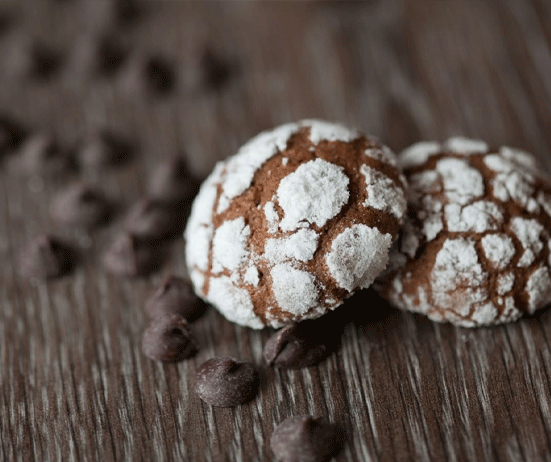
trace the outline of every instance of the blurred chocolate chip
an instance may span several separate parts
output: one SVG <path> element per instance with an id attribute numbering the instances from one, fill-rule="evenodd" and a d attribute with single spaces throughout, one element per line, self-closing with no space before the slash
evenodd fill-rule
<path id="1" fill-rule="evenodd" d="M 81 0 L 81 13 L 84 24 L 88 30 L 103 31 L 117 28 L 119 26 L 126 26 L 131 24 L 140 16 L 141 10 L 139 3 L 135 0 Z"/>
<path id="2" fill-rule="evenodd" d="M 134 150 L 132 144 L 121 137 L 109 131 L 100 129 L 96 129 L 89 132 L 81 142 L 80 146 L 77 150 L 77 156 L 80 164 L 85 170 L 96 171 L 100 170 L 106 167 L 115 166 L 123 163 L 131 158 Z"/>
<path id="3" fill-rule="evenodd" d="M 183 220 L 174 213 L 174 209 L 161 203 L 147 199 L 142 199 L 129 209 L 125 222 L 125 229 L 141 239 L 147 241 L 153 241 L 167 239 L 174 236 L 182 231 L 183 225 Z"/>
<path id="4" fill-rule="evenodd" d="M 106 36 L 90 35 L 84 35 L 76 42 L 71 59 L 72 73 L 77 79 L 87 79 L 91 77 L 111 75 L 119 68 L 123 61 L 125 54 L 124 50 L 111 38 Z"/>
<path id="5" fill-rule="evenodd" d="M 148 315 L 152 318 L 158 317 L 169 314 L 177 314 L 189 321 L 195 320 L 204 310 L 205 305 L 194 293 L 192 285 L 187 281 L 179 277 L 169 276 L 158 286 L 145 302 L 145 308 Z"/>
<path id="6" fill-rule="evenodd" d="M 327 356 L 328 350 L 327 346 L 316 330 L 314 321 L 306 321 L 299 324 L 292 324 L 283 328 L 274 334 L 267 342 L 264 348 L 264 357 L 268 365 L 273 365 L 283 368 L 299 368 L 311 366 L 317 364 Z"/>
<path id="7" fill-rule="evenodd" d="M 154 360 L 169 362 L 178 362 L 191 356 L 198 350 L 197 343 L 186 320 L 181 316 L 173 314 L 169 314 L 164 316 L 153 319 L 143 334 L 142 341 L 142 349 L 145 355 Z"/>
<path id="8" fill-rule="evenodd" d="M 19 145 L 24 136 L 24 129 L 18 124 L 16 122 L 5 116 L 0 116 L 0 159 L 7 153 L 16 149 Z"/>
<path id="9" fill-rule="evenodd" d="M 48 235 L 41 233 L 28 242 L 20 251 L 18 263 L 21 275 L 27 278 L 32 278 L 43 279 L 59 277 L 71 271 L 74 266 L 75 260 L 75 256 L 71 248 L 59 240 Z"/>
<path id="10" fill-rule="evenodd" d="M 239 405 L 249 401 L 256 395 L 259 382 L 259 376 L 253 365 L 249 363 L 243 363 L 237 362 L 230 358 L 213 358 L 202 364 L 197 370 L 195 390 L 200 398 L 207 403 L 219 407 L 231 407 Z"/>
<path id="11" fill-rule="evenodd" d="M 201 60 L 201 65 L 204 85 L 209 89 L 216 90 L 222 89 L 228 82 L 234 72 L 234 69 L 230 61 L 222 57 L 211 49 L 207 48 L 204 53 Z"/>
<path id="12" fill-rule="evenodd" d="M 174 72 L 172 67 L 164 58 L 157 56 L 152 56 L 142 53 L 138 53 L 131 57 L 121 71 L 121 75 L 119 83 L 123 92 L 130 98 L 137 97 L 161 96 L 171 91 L 174 85 Z"/>
<path id="13" fill-rule="evenodd" d="M 123 233 L 116 239 L 103 255 L 103 264 L 106 270 L 111 273 L 122 276 L 137 276 L 146 274 L 157 268 L 160 264 L 161 256 L 158 250 L 139 240 L 131 234 L 127 233 Z"/>
<path id="14" fill-rule="evenodd" d="M 160 163 L 155 169 L 149 178 L 148 189 L 148 195 L 152 198 L 163 202 L 174 203 L 188 199 L 195 192 L 196 186 L 196 182 L 190 173 L 186 162 L 182 156 L 174 156 Z"/>
<path id="15" fill-rule="evenodd" d="M 0 14 L 0 36 L 6 33 L 9 29 L 11 25 L 12 21 L 12 19 L 9 13 L 5 11 L 1 11 Z"/>
<path id="16" fill-rule="evenodd" d="M 51 214 L 58 220 L 63 223 L 88 227 L 93 227 L 106 222 L 108 220 L 111 210 L 109 203 L 103 193 L 88 186 L 82 183 L 78 183 L 70 186 L 57 194 L 52 201 Z"/>
<path id="17" fill-rule="evenodd" d="M 11 78 L 23 79 L 27 78 L 39 80 L 45 79 L 50 77 L 58 70 L 61 63 L 61 55 L 43 44 L 22 33 L 18 33 L 13 35 L 6 45 L 6 53 L 4 57 L 5 63 L 5 69 Z"/>
<path id="18" fill-rule="evenodd" d="M 308 415 L 299 415 L 288 418 L 278 425 L 274 431 L 271 438 L 271 447 L 277 459 L 282 462 L 325 462 L 331 459 L 340 449 L 341 442 L 336 427 L 325 423 L 321 420 Z"/>
<path id="19" fill-rule="evenodd" d="M 72 170 L 74 166 L 74 162 L 73 157 L 70 152 L 65 149 L 61 148 L 57 140 L 53 134 L 49 132 L 37 132 L 28 136 L 20 145 L 15 155 L 9 158 L 8 167 L 12 173 L 23 175 L 34 175 L 51 176 L 66 173 Z"/>

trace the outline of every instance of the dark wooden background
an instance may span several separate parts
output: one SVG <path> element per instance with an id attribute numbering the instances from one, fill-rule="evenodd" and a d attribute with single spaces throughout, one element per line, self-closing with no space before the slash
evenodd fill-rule
<path id="1" fill-rule="evenodd" d="M 523 461 L 551 460 L 551 314 L 545 311 L 510 325 L 472 331 L 433 323 L 422 317 L 393 310 L 368 291 L 353 298 L 338 311 L 334 328 L 342 335 L 339 351 L 317 367 L 296 371 L 266 369 L 261 351 L 269 334 L 232 325 L 211 309 L 194 326 L 202 348 L 197 357 L 173 366 L 153 362 L 140 353 L 141 333 L 146 324 L 142 301 L 166 273 L 186 274 L 182 239 L 174 244 L 164 268 L 150 277 L 126 281 L 106 275 L 99 265 L 99 254 L 120 227 L 119 221 L 93 234 L 59 227 L 48 215 L 49 198 L 67 181 L 20 180 L 0 171 L 0 460 L 5 461 L 162 461 L 272 461 L 269 440 L 275 425 L 290 415 L 310 412 L 340 425 L 347 439 L 337 461 L 476 460 Z M 495 145 L 508 144 L 534 152 L 551 170 L 551 2 L 544 0 L 403 0 L 342 3 L 310 2 L 151 2 L 136 23 L 117 33 L 127 47 L 165 54 L 177 66 L 178 86 L 164 99 L 124 99 L 112 78 L 77 86 L 64 73 L 45 83 L 25 84 L 0 77 L 0 113 L 13 115 L 32 129 L 50 128 L 69 144 L 89 125 L 104 124 L 135 139 L 140 148 L 135 162 L 88 181 L 98 182 L 123 208 L 145 194 L 146 173 L 161 157 L 185 150 L 197 175 L 207 175 L 216 160 L 234 153 L 239 146 L 262 129 L 307 116 L 344 122 L 380 137 L 396 151 L 420 139 L 442 139 L 455 134 L 479 137 Z M 216 409 L 202 403 L 192 390 L 195 367 L 213 355 L 229 355 L 258 364 L 263 382 L 257 400 L 236 409 Z M 60 50 L 69 51 L 90 20 L 81 12 L 84 0 L 62 2 L 25 0 L 0 3 L 0 9 L 14 12 L 14 30 L 21 28 Z M 83 260 L 72 276 L 32 286 L 18 276 L 13 264 L 19 246 L 41 229 L 77 242 Z M 234 62 L 236 71 L 222 90 L 191 89 L 183 83 L 194 72 L 193 61 L 206 45 Z"/>

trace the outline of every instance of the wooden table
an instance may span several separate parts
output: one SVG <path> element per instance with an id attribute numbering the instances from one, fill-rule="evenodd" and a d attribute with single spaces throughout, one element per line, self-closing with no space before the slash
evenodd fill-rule
<path id="1" fill-rule="evenodd" d="M 147 323 L 142 302 L 154 285 L 169 273 L 186 275 L 182 239 L 175 243 L 163 268 L 150 277 L 128 281 L 107 275 L 99 266 L 99 255 L 120 228 L 120 220 L 93 234 L 59 227 L 48 215 L 49 198 L 68 180 L 21 180 L 1 171 L 0 180 L 0 461 L 83 461 L 273 461 L 268 441 L 276 423 L 294 414 L 312 413 L 340 425 L 348 438 L 337 461 L 469 460 L 531 461 L 551 459 L 551 315 L 544 310 L 533 318 L 494 328 L 470 330 L 430 322 L 426 318 L 393 310 L 369 291 L 356 296 L 335 315 L 335 329 L 343 334 L 339 351 L 317 367 L 295 371 L 269 369 L 262 362 L 262 346 L 271 333 L 248 330 L 227 322 L 213 308 L 193 325 L 202 346 L 196 358 L 175 365 L 152 362 L 141 353 L 141 333 Z M 0 113 L 11 114 L 32 129 L 52 129 L 69 145 L 85 127 L 101 123 L 138 141 L 139 150 L 136 161 L 88 181 L 95 181 L 124 208 L 146 193 L 144 179 L 160 157 L 184 151 L 197 175 L 207 175 L 215 161 L 229 155 L 259 130 L 309 116 L 344 122 L 378 136 L 397 151 L 420 139 L 442 139 L 457 134 L 481 138 L 494 145 L 507 144 L 534 152 L 551 170 L 551 3 L 546 0 L 496 0 L 337 2 L 150 2 L 144 15 L 117 35 L 130 48 L 162 53 L 175 63 L 178 77 L 175 92 L 162 99 L 123 98 L 113 79 L 95 80 L 78 87 L 64 73 L 46 82 L 25 84 L 2 77 L 0 84 Z M 195 367 L 214 355 L 232 355 L 260 366 L 262 387 L 254 402 L 235 409 L 216 409 L 202 403 L 192 390 Z M 14 11 L 16 25 L 67 53 L 89 20 L 81 14 L 82 2 L 24 1 L 2 2 L 0 9 Z M 51 282 L 32 285 L 18 277 L 14 263 L 19 246 L 41 229 L 77 242 L 82 259 L 73 275 Z M 232 77 L 220 91 L 190 89 L 183 83 L 193 72 L 194 57 L 207 45 L 236 64 Z"/>

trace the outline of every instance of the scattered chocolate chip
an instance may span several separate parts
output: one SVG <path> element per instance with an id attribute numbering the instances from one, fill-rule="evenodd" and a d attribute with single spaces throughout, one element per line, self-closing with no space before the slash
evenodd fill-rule
<path id="1" fill-rule="evenodd" d="M 86 170 L 97 171 L 107 167 L 118 165 L 123 163 L 131 158 L 133 151 L 132 145 L 121 137 L 107 130 L 95 129 L 88 133 L 82 141 L 80 146 L 77 151 L 77 155 L 80 165 Z"/>
<path id="2" fill-rule="evenodd" d="M 130 208 L 125 221 L 125 229 L 141 239 L 147 241 L 153 241 L 165 239 L 172 237 L 179 233 L 183 228 L 183 221 L 180 216 L 175 215 L 173 209 L 161 203 L 147 199 L 143 199 Z"/>
<path id="3" fill-rule="evenodd" d="M 205 305 L 194 293 L 192 285 L 187 281 L 181 278 L 173 276 L 169 276 L 158 286 L 145 302 L 145 307 L 146 311 L 151 318 L 158 317 L 169 314 L 177 314 L 189 321 L 195 320 L 199 315 L 203 313 Z"/>
<path id="4" fill-rule="evenodd" d="M 221 56 L 217 54 L 211 49 L 207 48 L 202 56 L 201 63 L 204 85 L 208 88 L 214 90 L 220 90 L 228 83 L 233 73 L 233 67 L 230 61 L 221 57 Z"/>
<path id="5" fill-rule="evenodd" d="M 54 135 L 48 132 L 37 132 L 26 138 L 20 145 L 15 156 L 9 158 L 8 168 L 14 173 L 24 175 L 35 175 L 50 176 L 70 172 L 74 166 L 74 161 L 72 155 L 66 150 L 61 148 Z"/>
<path id="6" fill-rule="evenodd" d="M 43 233 L 36 236 L 23 247 L 20 253 L 18 262 L 21 275 L 27 278 L 32 278 L 43 279 L 59 277 L 71 271 L 74 266 L 74 253 L 68 246 L 57 239 Z"/>
<path id="7" fill-rule="evenodd" d="M 80 38 L 76 43 L 73 52 L 71 62 L 73 75 L 78 79 L 86 79 L 90 77 L 111 75 L 119 68 L 123 61 L 125 54 L 124 50 L 111 38 L 106 36 L 86 35 Z"/>
<path id="8" fill-rule="evenodd" d="M 107 271 L 114 274 L 122 276 L 137 276 L 146 274 L 152 271 L 158 267 L 160 263 L 161 257 L 158 250 L 139 240 L 134 235 L 127 233 L 123 233 L 117 238 L 103 255 L 103 264 Z"/>
<path id="9" fill-rule="evenodd" d="M 161 96 L 171 91 L 174 85 L 174 72 L 171 65 L 162 57 L 154 56 L 138 53 L 131 57 L 122 71 L 120 83 L 122 91 L 124 91 L 129 98 L 138 97 Z"/>
<path id="10" fill-rule="evenodd" d="M 61 62 L 61 58 L 60 54 L 28 36 L 23 34 L 17 33 L 9 41 L 6 50 L 8 55 L 4 56 L 6 72 L 13 78 L 27 78 L 39 80 L 49 78 L 59 69 Z"/>
<path id="11" fill-rule="evenodd" d="M 6 33 L 6 31 L 10 28 L 12 20 L 12 19 L 8 13 L 4 11 L 0 12 L 0 36 Z"/>
<path id="12" fill-rule="evenodd" d="M 134 22 L 140 15 L 141 9 L 137 1 L 133 0 L 96 0 L 92 1 L 86 0 L 81 1 L 81 12 L 83 21 L 87 29 L 92 30 L 101 31 L 113 29 L 119 26 L 127 26 Z"/>
<path id="13" fill-rule="evenodd" d="M 183 317 L 173 314 L 167 315 L 153 319 L 143 334 L 142 343 L 142 349 L 145 355 L 154 360 L 169 362 L 176 362 L 187 358 L 193 355 L 198 349 L 196 341 L 187 322 Z"/>
<path id="14" fill-rule="evenodd" d="M 88 186 L 82 183 L 78 183 L 70 186 L 56 195 L 53 200 L 51 210 L 52 215 L 61 222 L 72 225 L 79 225 L 89 227 L 93 227 L 106 222 L 111 212 L 111 208 L 103 193 Z"/>
<path id="15" fill-rule="evenodd" d="M 24 136 L 24 129 L 15 122 L 9 118 L 4 116 L 0 116 L 0 159 L 9 152 L 15 150 L 19 145 Z"/>
<path id="16" fill-rule="evenodd" d="M 299 324 L 292 324 L 283 328 L 274 334 L 267 342 L 264 348 L 264 357 L 268 365 L 273 365 L 283 368 L 299 368 L 311 366 L 317 364 L 327 356 L 328 350 L 327 346 L 323 343 L 321 338 L 317 338 L 314 331 L 309 331 L 309 327 L 314 328 L 314 322 L 305 321 Z"/>
<path id="17" fill-rule="evenodd" d="M 153 172 L 149 180 L 148 187 L 148 195 L 152 198 L 164 202 L 173 203 L 188 199 L 194 192 L 196 188 L 195 181 L 189 171 L 185 160 L 180 156 L 174 156 L 160 163 Z"/>
<path id="18" fill-rule="evenodd" d="M 282 462 L 325 462 L 329 460 L 339 451 L 340 447 L 339 435 L 334 426 L 325 423 L 319 419 L 314 418 L 308 415 L 299 415 L 288 418 L 278 425 L 274 431 L 271 438 L 271 447 L 278 460 Z"/>
<path id="19" fill-rule="evenodd" d="M 233 407 L 249 401 L 256 395 L 259 382 L 259 376 L 253 365 L 249 363 L 243 363 L 237 362 L 230 358 L 213 358 L 203 363 L 197 370 L 195 390 L 201 399 L 211 405 L 221 407 Z"/>

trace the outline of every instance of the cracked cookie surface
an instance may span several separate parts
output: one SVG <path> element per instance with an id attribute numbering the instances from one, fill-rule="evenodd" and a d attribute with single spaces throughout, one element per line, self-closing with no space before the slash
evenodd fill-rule
<path id="1" fill-rule="evenodd" d="M 231 321 L 254 328 L 275 327 L 302 320 L 315 318 L 338 306 L 356 290 L 370 286 L 387 265 L 390 248 L 406 217 L 405 182 L 392 151 L 377 140 L 339 125 L 316 120 L 306 120 L 284 125 L 258 135 L 243 146 L 237 154 L 218 164 L 203 184 L 193 206 L 186 230 L 186 260 L 195 291 Z"/>
<path id="2" fill-rule="evenodd" d="M 442 144 L 431 142 L 417 143 L 400 154 L 399 160 L 410 186 L 408 218 L 397 243 L 392 249 L 389 266 L 378 286 L 382 296 L 398 308 L 424 314 L 433 320 L 469 327 L 497 324 L 516 320 L 525 313 L 530 314 L 551 302 L 550 250 L 551 214 L 551 185 L 533 156 L 521 150 L 505 147 L 493 151 L 484 141 L 452 138 Z"/>

